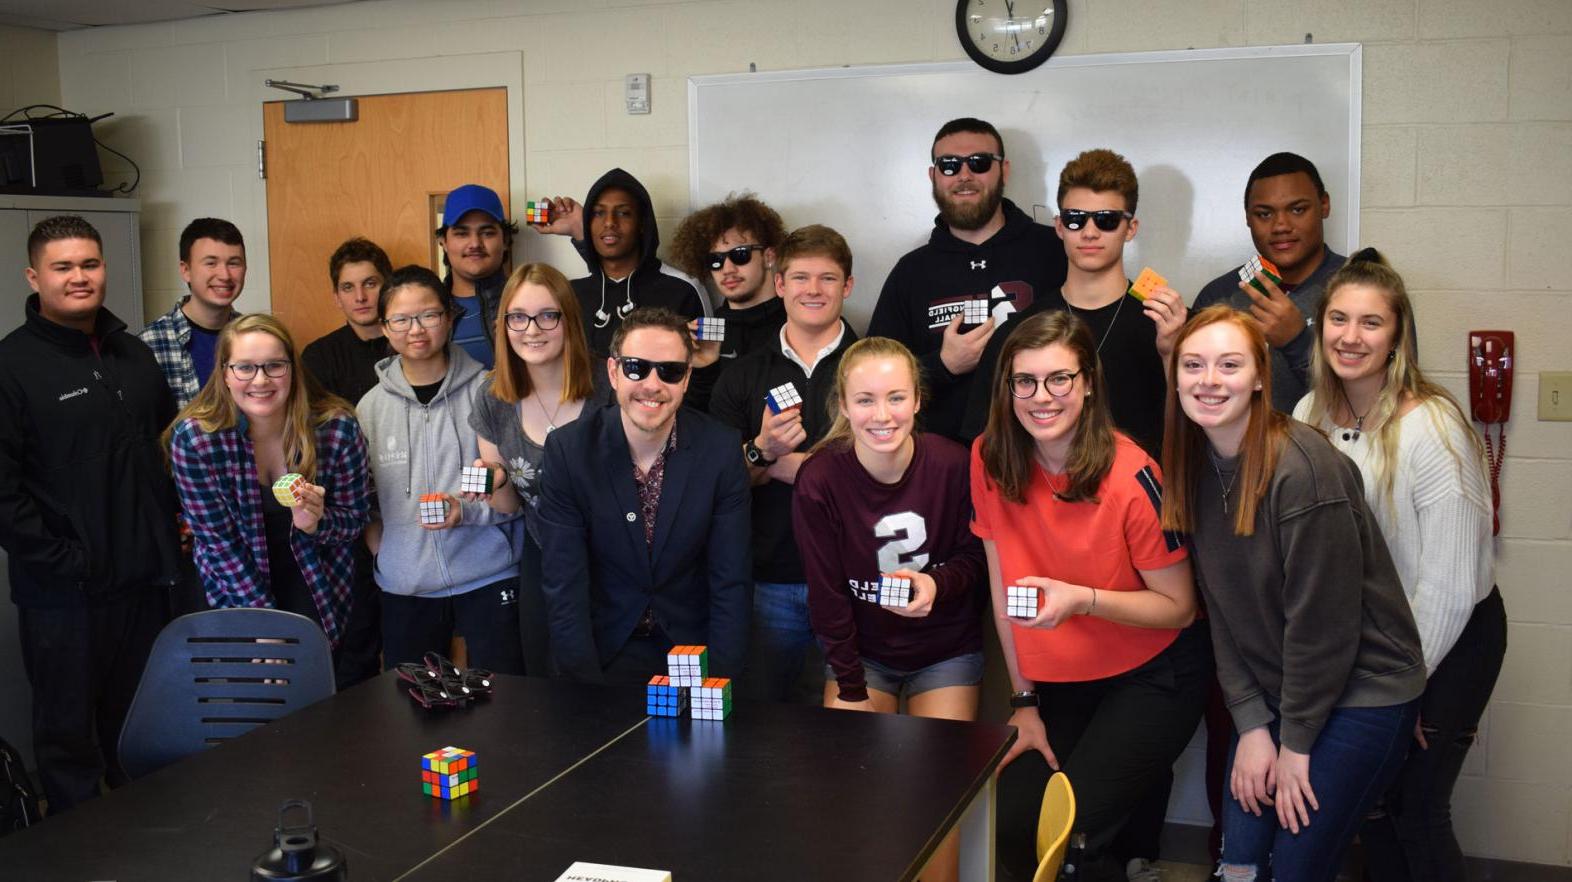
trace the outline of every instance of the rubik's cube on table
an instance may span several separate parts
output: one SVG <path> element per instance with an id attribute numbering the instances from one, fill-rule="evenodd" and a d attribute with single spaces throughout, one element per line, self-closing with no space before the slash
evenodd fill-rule
<path id="1" fill-rule="evenodd" d="M 461 492 L 488 494 L 493 492 L 493 473 L 491 468 L 478 466 L 464 466 L 461 471 L 461 479 L 460 488 Z"/>
<path id="2" fill-rule="evenodd" d="M 691 715 L 693 719 L 723 720 L 730 714 L 732 707 L 732 687 L 731 680 L 726 678 L 706 678 L 702 684 L 692 689 Z"/>
<path id="3" fill-rule="evenodd" d="M 669 676 L 657 675 L 652 678 L 647 686 L 646 708 L 647 714 L 651 716 L 680 717 L 689 708 L 688 689 L 673 685 Z"/>
<path id="4" fill-rule="evenodd" d="M 910 578 L 881 575 L 878 592 L 878 602 L 880 606 L 903 608 L 909 605 L 913 596 L 912 585 Z"/>
<path id="5" fill-rule="evenodd" d="M 1145 301 L 1155 289 L 1167 285 L 1167 280 L 1149 267 L 1145 267 L 1129 288 L 1129 292 L 1139 300 Z"/>
<path id="6" fill-rule="evenodd" d="M 988 320 L 990 312 L 990 302 L 985 299 L 973 299 L 964 301 L 962 323 L 966 325 L 981 325 Z"/>
<path id="7" fill-rule="evenodd" d="M 297 473 L 289 473 L 278 478 L 272 485 L 272 492 L 276 499 L 284 506 L 293 507 L 300 503 L 300 489 L 305 483 L 304 477 Z"/>
<path id="8" fill-rule="evenodd" d="M 777 414 L 792 408 L 800 408 L 803 402 L 802 398 L 793 384 L 788 382 L 770 389 L 765 398 L 766 403 L 772 413 Z"/>
<path id="9" fill-rule="evenodd" d="M 545 201 L 527 201 L 525 208 L 525 222 L 529 224 L 542 224 L 550 222 L 550 203 Z"/>
<path id="10" fill-rule="evenodd" d="M 422 756 L 422 790 L 426 795 L 449 801 L 478 791 L 478 759 L 473 751 L 448 746 Z"/>
<path id="11" fill-rule="evenodd" d="M 1039 612 L 1039 596 L 1036 588 L 1018 585 L 1010 585 L 1006 587 L 1007 597 L 1007 616 L 1014 618 L 1035 618 Z"/>
<path id="12" fill-rule="evenodd" d="M 694 687 L 700 685 L 708 676 L 708 651 L 706 646 L 681 645 L 672 647 L 667 656 L 668 674 L 672 685 L 678 687 Z"/>
<path id="13" fill-rule="evenodd" d="M 429 493 L 421 496 L 419 500 L 419 507 L 420 523 L 425 524 L 442 524 L 447 518 L 447 501 L 445 495 L 438 493 Z"/>
<path id="14" fill-rule="evenodd" d="M 1280 271 L 1272 262 L 1258 255 L 1253 255 L 1240 269 L 1238 273 L 1240 282 L 1248 282 L 1259 291 L 1265 295 L 1266 290 L 1255 277 L 1256 273 L 1262 273 L 1275 284 L 1281 285 L 1282 281 Z"/>
<path id="15" fill-rule="evenodd" d="M 708 342 L 719 342 L 724 341 L 725 331 L 725 319 L 716 317 L 699 317 L 697 321 L 695 336 L 697 340 Z"/>

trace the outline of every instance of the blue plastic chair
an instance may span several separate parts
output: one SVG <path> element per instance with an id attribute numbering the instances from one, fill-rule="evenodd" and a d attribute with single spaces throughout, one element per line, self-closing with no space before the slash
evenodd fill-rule
<path id="1" fill-rule="evenodd" d="M 166 626 L 157 638 L 119 737 L 119 758 L 126 773 L 135 779 L 184 757 L 207 749 L 335 693 L 331 647 L 320 625 L 303 615 L 278 610 L 245 608 L 212 610 L 183 615 Z"/>

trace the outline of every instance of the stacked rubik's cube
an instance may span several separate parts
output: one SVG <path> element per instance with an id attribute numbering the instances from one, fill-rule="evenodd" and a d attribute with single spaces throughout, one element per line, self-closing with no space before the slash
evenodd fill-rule
<path id="1" fill-rule="evenodd" d="M 732 710 L 732 687 L 730 678 L 708 677 L 708 651 L 706 646 L 681 645 L 672 647 L 667 656 L 668 674 L 653 676 L 647 686 L 646 712 L 652 716 L 680 717 L 684 710 L 689 710 L 693 719 L 724 720 Z"/>
<path id="2" fill-rule="evenodd" d="M 446 800 L 450 800 L 468 795 L 478 790 L 478 759 L 473 751 L 449 746 L 422 756 L 422 790 L 426 795 Z"/>
<path id="3" fill-rule="evenodd" d="M 525 223 L 530 224 L 544 224 L 550 222 L 550 203 L 543 201 L 527 201 L 525 208 Z"/>
<path id="4" fill-rule="evenodd" d="M 418 504 L 421 524 L 441 524 L 447 520 L 447 500 L 443 493 L 429 493 L 421 496 Z"/>
<path id="5" fill-rule="evenodd" d="M 471 493 L 488 494 L 493 492 L 493 473 L 491 468 L 479 466 L 464 466 L 461 471 L 460 492 Z"/>
<path id="6" fill-rule="evenodd" d="M 990 312 L 990 302 L 986 299 L 970 299 L 963 303 L 962 325 L 981 325 L 988 320 Z"/>
<path id="7" fill-rule="evenodd" d="M 1038 601 L 1039 597 L 1037 589 L 1032 587 L 1017 585 L 1008 585 L 1007 590 L 1007 617 L 1033 619 L 1038 615 L 1039 609 Z"/>
<path id="8" fill-rule="evenodd" d="M 802 407 L 803 399 L 792 383 L 788 382 L 770 389 L 765 398 L 768 407 L 772 413 L 779 414 L 788 409 Z"/>
<path id="9" fill-rule="evenodd" d="M 290 473 L 282 476 L 275 481 L 272 486 L 273 495 L 283 505 L 287 507 L 294 507 L 300 503 L 300 489 L 305 483 L 303 476 L 297 473 Z"/>
<path id="10" fill-rule="evenodd" d="M 880 606 L 889 607 L 903 608 L 909 605 L 913 597 L 912 584 L 909 578 L 899 577 L 888 575 L 881 575 L 878 591 L 878 602 Z"/>
<path id="11" fill-rule="evenodd" d="M 704 316 L 697 319 L 695 336 L 699 341 L 710 342 L 724 342 L 725 330 L 725 318 Z"/>
<path id="12" fill-rule="evenodd" d="M 1280 270 L 1270 261 L 1258 255 L 1253 255 L 1240 269 L 1238 275 L 1240 281 L 1249 283 L 1263 294 L 1267 293 L 1265 289 L 1255 277 L 1257 273 L 1262 273 L 1275 284 L 1282 285 Z"/>

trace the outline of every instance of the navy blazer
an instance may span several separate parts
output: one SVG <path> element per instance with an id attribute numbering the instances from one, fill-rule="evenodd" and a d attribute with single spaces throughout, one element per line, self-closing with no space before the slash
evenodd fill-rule
<path id="1" fill-rule="evenodd" d="M 626 643 L 647 606 L 666 635 L 679 644 L 704 644 L 710 648 L 711 669 L 718 676 L 737 676 L 741 671 L 751 615 L 750 487 L 736 431 L 694 410 L 682 408 L 676 418 L 677 444 L 668 456 L 652 544 L 647 545 L 632 464 L 618 406 L 595 407 L 547 436 L 538 511 L 538 532 L 543 554 L 543 583 L 551 645 L 560 672 L 584 682 L 602 682 L 604 668 Z"/>

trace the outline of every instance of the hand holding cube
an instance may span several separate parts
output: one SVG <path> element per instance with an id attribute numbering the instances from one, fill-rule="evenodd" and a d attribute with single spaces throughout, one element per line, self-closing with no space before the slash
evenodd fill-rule
<path id="1" fill-rule="evenodd" d="M 460 524 L 462 516 L 462 509 L 457 499 L 442 493 L 426 493 L 419 498 L 419 514 L 421 527 L 428 530 L 437 530 L 448 529 Z"/>
<path id="2" fill-rule="evenodd" d="M 931 612 L 936 598 L 937 584 L 931 575 L 908 569 L 902 569 L 888 574 L 881 574 L 879 586 L 879 604 L 891 612 L 909 618 L 920 618 L 928 616 Z"/>

